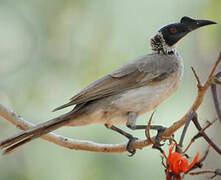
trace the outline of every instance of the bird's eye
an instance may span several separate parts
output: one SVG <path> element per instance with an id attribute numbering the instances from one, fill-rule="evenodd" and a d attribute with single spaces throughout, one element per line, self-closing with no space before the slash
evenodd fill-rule
<path id="1" fill-rule="evenodd" d="M 177 33 L 177 29 L 175 28 L 170 28 L 170 33 L 174 34 Z"/>

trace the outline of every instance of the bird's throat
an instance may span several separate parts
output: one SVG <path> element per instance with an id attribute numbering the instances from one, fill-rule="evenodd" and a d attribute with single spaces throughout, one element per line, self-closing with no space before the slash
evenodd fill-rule
<path id="1" fill-rule="evenodd" d="M 168 46 L 165 41 L 162 34 L 159 31 L 154 37 L 150 39 L 150 44 L 153 51 L 157 51 L 159 53 L 167 54 L 169 55 L 174 54 L 175 50 L 175 48 L 173 47 Z"/>

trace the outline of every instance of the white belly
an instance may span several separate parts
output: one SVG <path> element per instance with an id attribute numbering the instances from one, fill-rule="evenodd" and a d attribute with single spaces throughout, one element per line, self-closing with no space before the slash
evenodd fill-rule
<path id="1" fill-rule="evenodd" d="M 176 91 L 181 80 L 182 72 L 181 68 L 180 70 L 169 77 L 168 78 L 153 85 L 142 87 L 136 89 L 130 90 L 122 94 L 120 98 L 113 102 L 119 109 L 122 109 L 126 111 L 137 112 L 138 112 L 142 113 L 147 112 L 153 109 L 169 97 Z"/>

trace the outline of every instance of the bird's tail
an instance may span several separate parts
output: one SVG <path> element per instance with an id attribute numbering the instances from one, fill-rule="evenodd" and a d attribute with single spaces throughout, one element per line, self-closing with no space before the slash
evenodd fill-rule
<path id="1" fill-rule="evenodd" d="M 67 125 L 71 119 L 71 117 L 67 114 L 40 124 L 34 127 L 27 130 L 23 131 L 19 133 L 0 142 L 0 148 L 4 150 L 3 153 L 4 154 L 8 154 L 14 151 L 21 146 L 29 142 L 34 139 L 46 134 L 57 129 L 62 126 Z"/>

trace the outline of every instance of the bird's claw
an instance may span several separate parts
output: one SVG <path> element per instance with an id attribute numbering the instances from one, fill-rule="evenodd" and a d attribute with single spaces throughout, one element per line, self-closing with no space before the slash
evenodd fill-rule
<path id="1" fill-rule="evenodd" d="M 133 137 L 129 138 L 129 140 L 127 144 L 126 149 L 130 154 L 127 156 L 131 157 L 136 153 L 136 149 L 131 149 L 133 142 L 137 140 L 138 138 L 131 136 Z"/>
<path id="2" fill-rule="evenodd" d="M 167 128 L 162 126 L 158 129 L 157 130 L 157 134 L 155 140 L 155 144 L 154 142 L 153 148 L 160 149 L 161 149 L 161 145 L 162 146 L 166 143 L 160 143 L 160 139 L 163 133 Z"/>

